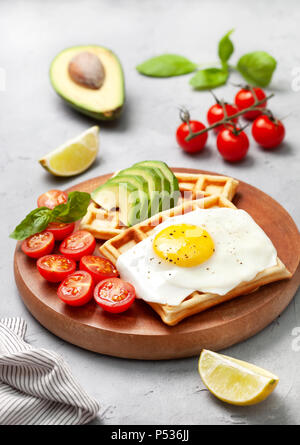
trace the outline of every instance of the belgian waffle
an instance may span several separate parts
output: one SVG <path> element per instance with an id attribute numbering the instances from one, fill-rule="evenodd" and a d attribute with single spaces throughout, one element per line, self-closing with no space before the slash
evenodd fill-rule
<path id="1" fill-rule="evenodd" d="M 219 195 L 230 201 L 233 199 L 236 189 L 238 185 L 238 181 L 230 177 L 212 175 L 183 173 L 175 172 L 179 185 L 181 196 L 179 200 L 178 205 L 190 200 L 194 200 L 212 195 Z M 127 227 L 123 225 L 119 219 L 119 214 L 118 210 L 107 211 L 99 207 L 96 203 L 92 202 L 89 206 L 86 214 L 82 220 L 80 225 L 80 229 L 90 231 L 97 239 L 108 240 L 126 230 Z"/>
<path id="2" fill-rule="evenodd" d="M 277 258 L 277 265 L 267 269 L 257 274 L 253 280 L 239 284 L 238 286 L 223 296 L 195 291 L 188 296 L 177 306 L 155 303 L 148 303 L 159 315 L 164 323 L 171 326 L 176 324 L 185 318 L 197 313 L 201 312 L 211 307 L 241 295 L 251 293 L 261 286 L 271 282 L 291 277 L 291 275 L 279 258 Z M 127 229 L 118 235 L 104 243 L 99 249 L 102 254 L 116 264 L 117 258 L 123 253 L 144 239 L 150 236 L 156 226 L 171 217 L 190 212 L 199 208 L 210 208 L 221 207 L 236 208 L 229 200 L 219 195 L 212 195 L 201 199 L 184 202 L 175 208 L 160 213 L 132 227 Z"/>

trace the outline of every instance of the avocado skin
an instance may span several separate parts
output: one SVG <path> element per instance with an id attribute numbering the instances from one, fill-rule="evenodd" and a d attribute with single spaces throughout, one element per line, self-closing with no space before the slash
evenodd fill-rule
<path id="1" fill-rule="evenodd" d="M 105 47 L 101 46 L 101 48 L 111 53 L 114 57 L 120 68 L 122 75 L 122 105 L 114 109 L 103 112 L 95 112 L 87 109 L 79 104 L 72 101 L 58 88 L 54 79 L 52 75 L 52 68 L 60 54 L 68 50 L 73 49 L 84 50 L 90 47 L 99 47 L 99 45 L 81 45 L 77 46 L 71 47 L 66 48 L 58 53 L 55 57 L 51 63 L 49 71 L 49 76 L 51 84 L 56 93 L 69 105 L 74 109 L 79 112 L 98 121 L 109 121 L 117 119 L 121 115 L 125 102 L 125 85 L 124 74 L 121 63 L 119 59 L 113 51 Z"/>
<path id="2" fill-rule="evenodd" d="M 103 113 L 96 113 L 85 109 L 75 104 L 64 97 L 59 93 L 55 90 L 60 97 L 72 107 L 72 108 L 81 113 L 98 121 L 111 121 L 117 119 L 121 114 L 123 110 L 123 106 L 118 108 L 114 110 Z"/>

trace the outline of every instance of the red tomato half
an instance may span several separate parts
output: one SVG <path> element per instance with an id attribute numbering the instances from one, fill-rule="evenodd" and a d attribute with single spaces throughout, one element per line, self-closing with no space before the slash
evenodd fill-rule
<path id="1" fill-rule="evenodd" d="M 136 296 L 134 287 L 130 284 L 118 278 L 111 278 L 103 281 L 97 284 L 94 291 L 94 298 L 98 305 L 102 307 L 105 310 L 112 313 L 120 313 L 125 311 L 131 306 L 134 301 Z"/>
<path id="2" fill-rule="evenodd" d="M 89 255 L 93 253 L 96 245 L 95 237 L 90 233 L 83 230 L 75 232 L 66 238 L 64 240 L 61 244 L 59 248 L 61 254 L 75 261 L 79 261 L 84 255 Z"/>
<path id="3" fill-rule="evenodd" d="M 119 273 L 113 264 L 108 259 L 96 256 L 91 255 L 87 256 L 83 256 L 80 261 L 80 270 L 86 270 L 91 274 L 93 278 L 95 283 L 99 283 L 98 282 L 108 278 L 118 277 Z"/>
<path id="4" fill-rule="evenodd" d="M 51 282 L 59 282 L 65 279 L 69 275 L 76 271 L 76 265 L 75 261 L 68 259 L 61 255 L 52 254 L 48 255 L 39 258 L 37 262 L 37 266 L 38 270 L 42 277 Z"/>
<path id="5" fill-rule="evenodd" d="M 266 115 L 262 115 L 255 120 L 252 126 L 252 134 L 256 142 L 260 145 L 266 149 L 272 149 L 278 146 L 283 140 L 285 136 L 285 128 L 281 121 L 277 120 L 273 120 Z"/>
<path id="6" fill-rule="evenodd" d="M 217 103 L 213 105 L 213 106 L 209 108 L 207 115 L 207 120 L 210 126 L 211 125 L 212 125 L 219 121 L 224 119 L 224 113 L 222 105 L 218 103 Z M 237 107 L 233 105 L 229 104 L 224 104 L 226 112 L 229 117 L 235 114 L 239 111 Z M 217 132 L 224 128 L 224 125 L 220 125 L 216 127 L 213 129 Z M 237 123 L 237 117 L 232 120 L 236 123 Z"/>
<path id="7" fill-rule="evenodd" d="M 195 153 L 201 151 L 204 147 L 207 141 L 208 136 L 207 132 L 195 137 L 187 142 L 186 139 L 189 134 L 189 128 L 188 123 L 184 122 L 177 128 L 176 135 L 176 139 L 179 146 L 185 151 L 189 153 Z M 199 132 L 206 128 L 205 125 L 198 121 L 189 120 L 189 124 L 192 132 Z"/>
<path id="8" fill-rule="evenodd" d="M 53 222 L 48 225 L 47 230 L 48 231 L 52 233 L 53 233 L 55 240 L 59 241 L 64 239 L 70 235 L 74 230 L 75 226 L 75 223 L 65 223 Z"/>
<path id="9" fill-rule="evenodd" d="M 62 191 L 53 189 L 39 196 L 37 203 L 38 207 L 47 207 L 51 209 L 60 204 L 67 202 L 68 198 L 68 194 Z"/>
<path id="10" fill-rule="evenodd" d="M 235 103 L 240 111 L 249 107 L 253 105 L 255 101 L 252 91 L 248 88 L 244 88 L 239 90 L 235 97 Z M 256 119 L 261 113 L 258 109 L 253 111 L 250 111 L 242 115 L 245 119 L 252 120 Z M 261 88 L 253 88 L 254 91 L 258 100 L 262 100 L 267 97 L 264 92 Z M 259 108 L 265 108 L 267 104 L 267 101 L 262 104 L 257 107 Z"/>
<path id="11" fill-rule="evenodd" d="M 94 289 L 93 281 L 91 276 L 88 272 L 84 271 L 77 271 L 67 277 L 60 285 L 57 292 L 58 297 L 65 303 L 71 306 L 81 306 L 85 304 L 91 300 L 93 293 L 93 287 Z"/>
<path id="12" fill-rule="evenodd" d="M 22 242 L 21 248 L 24 253 L 28 256 L 32 258 L 39 258 L 43 256 L 51 253 L 54 247 L 55 240 L 53 234 L 47 231 L 44 231 L 31 236 Z"/>

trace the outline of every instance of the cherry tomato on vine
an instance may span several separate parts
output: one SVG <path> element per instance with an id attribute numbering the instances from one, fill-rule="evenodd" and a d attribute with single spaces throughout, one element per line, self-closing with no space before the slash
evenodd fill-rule
<path id="1" fill-rule="evenodd" d="M 38 259 L 37 266 L 38 270 L 42 277 L 51 282 L 58 282 L 62 281 L 69 275 L 76 271 L 76 263 L 72 260 L 65 257 L 61 255 L 52 254 L 50 255 L 46 255 Z"/>
<path id="2" fill-rule="evenodd" d="M 208 136 L 207 132 L 195 137 L 187 142 L 186 139 L 189 134 L 189 128 L 187 123 L 183 122 L 178 128 L 176 132 L 176 138 L 177 142 L 181 148 L 185 151 L 189 153 L 193 153 L 200 152 L 204 147 L 206 143 Z M 206 128 L 204 124 L 198 121 L 190 120 L 189 123 L 192 132 L 198 132 Z"/>
<path id="3" fill-rule="evenodd" d="M 33 235 L 29 237 L 22 242 L 21 247 L 22 251 L 28 256 L 32 258 L 39 258 L 43 256 L 51 253 L 54 247 L 55 240 L 53 234 L 47 231 L 44 231 Z"/>
<path id="4" fill-rule="evenodd" d="M 38 207 L 47 207 L 51 209 L 55 207 L 60 204 L 66 203 L 68 199 L 68 194 L 60 190 L 57 190 L 53 189 L 39 196 L 37 202 Z"/>
<path id="5" fill-rule="evenodd" d="M 93 295 L 93 290 L 94 286 L 93 281 L 91 276 L 88 272 L 84 271 L 77 271 L 67 277 L 60 285 L 57 292 L 58 297 L 65 303 L 71 306 L 81 306 L 89 302 Z"/>
<path id="6" fill-rule="evenodd" d="M 219 121 L 224 119 L 224 111 L 222 106 L 220 103 L 216 103 L 210 107 L 207 113 L 207 119 L 208 123 L 210 126 L 214 124 Z M 235 114 L 239 111 L 237 107 L 235 105 L 227 104 L 228 103 L 224 104 L 224 105 L 226 112 L 229 117 Z M 218 132 L 224 129 L 224 125 L 220 125 L 214 128 L 214 132 Z M 233 122 L 237 123 L 238 118 L 233 118 Z"/>
<path id="7" fill-rule="evenodd" d="M 118 277 L 120 275 L 112 262 L 105 258 L 100 257 L 92 255 L 88 255 L 82 257 L 80 261 L 80 270 L 87 270 L 93 277 L 95 284 L 108 278 Z"/>
<path id="8" fill-rule="evenodd" d="M 96 246 L 95 237 L 89 232 L 82 230 L 74 233 L 64 239 L 59 248 L 60 253 L 68 258 L 72 259 L 75 261 L 79 261 L 84 255 L 88 255 L 92 254 Z"/>
<path id="9" fill-rule="evenodd" d="M 255 101 L 254 96 L 250 88 L 243 88 L 239 90 L 235 97 L 235 103 L 239 110 L 245 109 L 253 105 Z M 261 115 L 261 111 L 257 110 L 247 112 L 242 116 L 246 119 L 251 120 L 257 119 L 256 118 Z M 262 89 L 255 86 L 253 89 L 258 100 L 262 100 L 266 98 L 266 95 Z M 258 106 L 258 108 L 265 108 L 267 104 L 267 100 L 265 102 Z"/>
<path id="10" fill-rule="evenodd" d="M 75 223 L 65 223 L 53 222 L 48 225 L 47 230 L 48 231 L 52 233 L 53 233 L 55 240 L 59 241 L 64 239 L 70 235 L 74 230 L 75 226 Z"/>
<path id="11" fill-rule="evenodd" d="M 266 115 L 262 115 L 257 118 L 253 123 L 252 128 L 252 133 L 253 137 L 258 144 L 267 149 L 271 149 L 277 147 L 283 140 L 285 136 L 285 128 L 281 121 L 273 119 Z"/>
<path id="12" fill-rule="evenodd" d="M 225 160 L 232 162 L 236 162 L 242 160 L 246 156 L 249 146 L 249 141 L 248 137 L 245 132 L 238 129 L 234 129 L 229 127 L 224 129 L 219 132 L 217 139 L 217 146 L 218 150 Z"/>
<path id="13" fill-rule="evenodd" d="M 134 301 L 136 296 L 134 287 L 129 283 L 122 280 L 118 278 L 111 278 L 98 283 L 94 291 L 94 298 L 97 304 L 101 306 L 105 310 L 112 313 L 120 313 L 125 311 L 131 306 Z"/>

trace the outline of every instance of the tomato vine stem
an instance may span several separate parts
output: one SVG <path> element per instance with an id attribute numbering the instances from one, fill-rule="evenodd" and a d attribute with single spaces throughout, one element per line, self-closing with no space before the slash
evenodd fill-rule
<path id="1" fill-rule="evenodd" d="M 190 132 L 188 136 L 187 136 L 185 140 L 189 141 L 196 137 L 201 135 L 221 125 L 223 125 L 230 124 L 232 120 L 250 111 L 254 111 L 257 110 L 262 111 L 263 109 L 258 106 L 262 104 L 273 97 L 274 97 L 274 93 L 271 93 L 271 94 L 264 98 L 260 100 L 256 100 L 254 104 L 253 105 L 238 112 L 232 115 L 228 116 L 225 115 L 224 119 L 221 120 L 202 130 L 198 132 L 193 132 L 189 128 Z"/>

